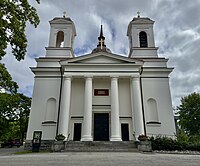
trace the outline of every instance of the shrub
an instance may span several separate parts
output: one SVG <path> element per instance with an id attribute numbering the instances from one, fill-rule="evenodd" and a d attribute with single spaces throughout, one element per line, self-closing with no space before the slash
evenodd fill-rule
<path id="1" fill-rule="evenodd" d="M 185 150 L 200 151 L 200 147 L 199 136 L 200 138 L 199 134 L 198 136 L 189 137 L 182 135 L 178 136 L 177 135 L 177 139 L 173 139 L 169 137 L 161 136 L 151 137 L 150 140 L 152 144 L 152 149 L 155 150 L 165 150 L 169 151 L 176 150 Z M 191 141 L 192 140 L 194 141 Z"/>
<path id="2" fill-rule="evenodd" d="M 158 136 L 154 137 L 156 138 L 152 137 L 150 139 L 152 143 L 152 149 L 155 150 L 182 150 L 182 147 L 178 146 L 178 145 L 177 141 L 169 137 L 161 136 Z"/>
<path id="3" fill-rule="evenodd" d="M 177 132 L 176 139 L 179 144 L 186 145 L 190 142 L 189 139 L 188 133 L 187 135 L 184 131 L 180 130 Z"/>
<path id="4" fill-rule="evenodd" d="M 66 137 L 62 134 L 57 135 L 55 138 L 58 142 L 59 141 L 66 139 L 64 138 Z"/>

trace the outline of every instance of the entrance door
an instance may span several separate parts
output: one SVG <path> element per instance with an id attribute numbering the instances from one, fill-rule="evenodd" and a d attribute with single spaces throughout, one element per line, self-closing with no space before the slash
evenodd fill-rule
<path id="1" fill-rule="evenodd" d="M 128 124 L 121 124 L 121 129 L 122 137 L 122 141 L 129 141 L 129 128 Z"/>
<path id="2" fill-rule="evenodd" d="M 80 141 L 81 139 L 81 123 L 74 123 L 74 133 L 73 140 L 76 141 Z"/>
<path id="3" fill-rule="evenodd" d="M 107 113 L 95 113 L 94 116 L 94 141 L 109 141 L 109 114 Z"/>

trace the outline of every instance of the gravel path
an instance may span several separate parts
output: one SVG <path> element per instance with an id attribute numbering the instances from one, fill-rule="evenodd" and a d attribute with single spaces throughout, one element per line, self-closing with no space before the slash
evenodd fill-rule
<path id="1" fill-rule="evenodd" d="M 72 152 L 67 152 L 65 153 L 32 153 L 20 155 L 16 155 L 10 154 L 0 156 L 0 166 L 59 166 L 63 165 L 68 166 L 121 166 L 129 166 L 133 165 L 138 166 L 200 166 L 200 155 L 195 155 L 175 154 L 171 154 L 149 153 L 143 153 L 111 152 L 76 152 L 78 153 Z"/>

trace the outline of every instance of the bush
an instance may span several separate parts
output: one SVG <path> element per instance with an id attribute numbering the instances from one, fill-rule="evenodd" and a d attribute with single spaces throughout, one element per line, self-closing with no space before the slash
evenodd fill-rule
<path id="1" fill-rule="evenodd" d="M 152 137 L 150 139 L 152 143 L 152 149 L 155 150 L 170 150 L 168 151 L 173 150 L 183 150 L 183 149 L 177 142 L 177 141 L 169 137 L 161 136 L 158 136 L 154 137 L 156 138 Z"/>
<path id="2" fill-rule="evenodd" d="M 55 138 L 57 141 L 61 141 L 65 139 L 65 136 L 62 134 L 60 134 L 55 137 Z"/>
<path id="3" fill-rule="evenodd" d="M 152 149 L 155 150 L 165 150 L 169 151 L 178 150 L 187 150 L 196 151 L 200 151 L 200 147 L 199 136 L 195 136 L 191 137 L 183 136 L 183 134 L 179 136 L 177 136 L 177 139 L 173 139 L 169 137 L 161 136 L 151 137 L 150 140 L 152 144 Z M 193 141 L 190 140 L 194 139 L 193 140 Z"/>
<path id="4" fill-rule="evenodd" d="M 177 132 L 176 139 L 179 144 L 186 145 L 190 142 L 189 139 L 189 137 L 184 131 L 180 130 Z"/>

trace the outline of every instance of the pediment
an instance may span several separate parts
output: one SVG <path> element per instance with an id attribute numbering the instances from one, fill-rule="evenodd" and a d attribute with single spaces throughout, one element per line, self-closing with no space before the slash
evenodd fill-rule
<path id="1" fill-rule="evenodd" d="M 141 61 L 130 58 L 115 54 L 105 53 L 101 52 L 103 53 L 91 54 L 85 55 L 68 60 L 67 64 L 68 63 L 73 63 L 90 64 L 116 64 L 131 63 L 135 64 L 138 63 L 136 64 L 140 63 L 144 63 Z"/>

